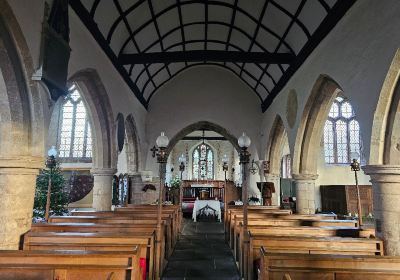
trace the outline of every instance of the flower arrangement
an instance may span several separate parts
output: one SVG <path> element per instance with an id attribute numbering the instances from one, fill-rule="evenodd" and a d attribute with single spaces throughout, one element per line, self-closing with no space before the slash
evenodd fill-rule
<path id="1" fill-rule="evenodd" d="M 179 189 L 182 181 L 178 176 L 176 176 L 170 180 L 170 187 L 173 189 Z"/>

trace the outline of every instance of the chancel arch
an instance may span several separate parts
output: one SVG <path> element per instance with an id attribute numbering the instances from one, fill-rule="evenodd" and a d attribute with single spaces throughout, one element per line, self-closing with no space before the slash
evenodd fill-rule
<path id="1" fill-rule="evenodd" d="M 376 235 L 384 240 L 385 253 L 390 255 L 400 256 L 400 245 L 398 237 L 400 236 L 400 223 L 397 222 L 400 215 L 400 208 L 399 204 L 400 196 L 400 84 L 399 80 L 400 74 L 400 50 L 397 50 L 388 71 L 381 90 L 379 100 L 374 115 L 371 139 L 369 165 L 363 167 L 364 172 L 371 176 L 371 182 L 373 186 L 373 198 Z"/>
<path id="2" fill-rule="evenodd" d="M 199 130 L 209 130 L 214 131 L 218 133 L 227 138 L 230 143 L 234 146 L 237 151 L 241 150 L 240 149 L 237 142 L 237 138 L 231 134 L 224 128 L 217 124 L 206 121 L 199 121 L 184 128 L 179 131 L 176 135 L 171 138 L 169 145 L 167 149 L 167 153 L 169 153 L 176 143 L 188 134 L 194 131 Z"/>
<path id="3" fill-rule="evenodd" d="M 86 106 L 87 113 L 92 127 L 93 146 L 91 174 L 94 176 L 93 199 L 93 207 L 97 210 L 107 210 L 111 209 L 111 195 L 112 175 L 116 173 L 117 155 L 116 130 L 115 120 L 108 95 L 97 72 L 93 69 L 86 69 L 78 72 L 73 75 L 69 78 L 70 83 L 74 83 L 80 90 L 82 97 Z"/>
<path id="4" fill-rule="evenodd" d="M 18 249 L 20 236 L 30 228 L 32 219 L 32 212 L 37 173 L 44 163 L 44 104 L 45 97 L 37 83 L 29 82 L 34 70 L 33 62 L 26 42 L 19 25 L 7 1 L 0 0 L 0 196 L 2 200 L 0 211 L 0 219 L 3 225 L 0 229 L 0 249 Z"/>

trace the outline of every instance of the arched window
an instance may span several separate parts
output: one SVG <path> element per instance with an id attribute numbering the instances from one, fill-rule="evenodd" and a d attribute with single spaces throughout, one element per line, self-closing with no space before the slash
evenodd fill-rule
<path id="1" fill-rule="evenodd" d="M 214 179 L 214 157 L 213 152 L 210 146 L 204 143 L 202 143 L 195 148 L 192 155 L 193 163 L 193 179 L 198 179 L 202 180 L 209 179 Z"/>
<path id="2" fill-rule="evenodd" d="M 92 140 L 91 129 L 86 111 L 86 109 L 77 86 L 74 83 L 69 89 L 69 93 L 65 98 L 60 114 L 59 147 L 59 158 L 83 159 L 90 159 L 92 156 Z"/>
<path id="3" fill-rule="evenodd" d="M 351 159 L 350 153 L 356 152 L 361 156 L 361 141 L 359 124 L 355 117 L 354 111 L 349 101 L 342 96 L 337 96 L 331 107 L 324 129 L 324 148 L 325 162 L 334 164 L 339 163 L 350 163 Z"/>

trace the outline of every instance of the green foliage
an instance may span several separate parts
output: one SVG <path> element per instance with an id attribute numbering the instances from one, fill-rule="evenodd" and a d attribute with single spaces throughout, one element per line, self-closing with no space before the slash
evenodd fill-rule
<path id="1" fill-rule="evenodd" d="M 170 180 L 170 187 L 173 189 L 179 189 L 182 181 L 181 180 L 179 177 L 180 176 L 176 176 Z"/>
<path id="2" fill-rule="evenodd" d="M 67 206 L 68 202 L 68 193 L 64 190 L 65 183 L 65 179 L 62 174 L 58 163 L 57 166 L 51 170 L 49 169 L 43 169 L 37 177 L 36 184 L 36 188 L 34 202 L 33 217 L 37 219 L 40 218 L 44 218 L 45 214 L 48 186 L 49 178 L 51 175 L 51 185 L 50 208 L 50 215 L 62 215 L 68 212 Z"/>

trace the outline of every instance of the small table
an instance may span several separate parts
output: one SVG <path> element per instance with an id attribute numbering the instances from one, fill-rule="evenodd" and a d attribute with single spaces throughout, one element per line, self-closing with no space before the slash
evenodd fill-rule
<path id="1" fill-rule="evenodd" d="M 192 216 L 193 221 L 196 222 L 198 213 L 200 213 L 200 210 L 207 206 L 215 211 L 216 214 L 219 222 L 221 222 L 221 208 L 220 201 L 216 200 L 196 200 L 194 204 Z"/>

